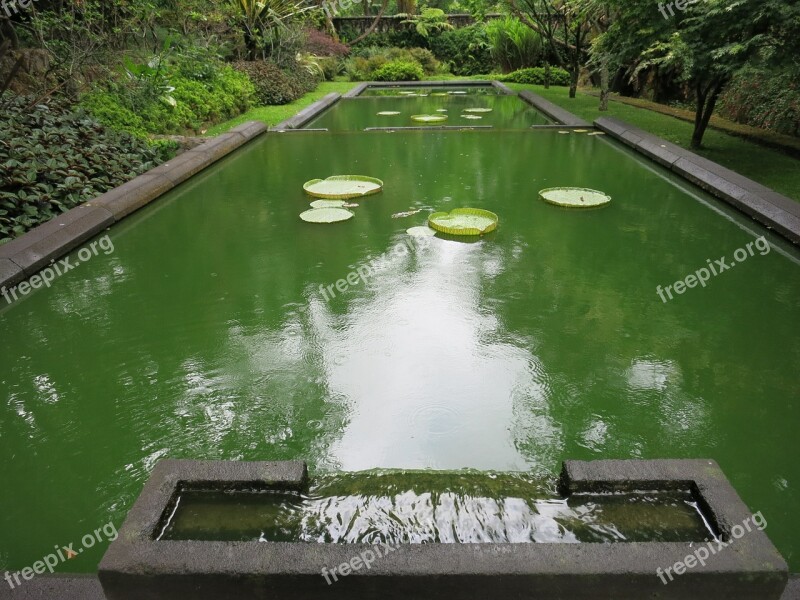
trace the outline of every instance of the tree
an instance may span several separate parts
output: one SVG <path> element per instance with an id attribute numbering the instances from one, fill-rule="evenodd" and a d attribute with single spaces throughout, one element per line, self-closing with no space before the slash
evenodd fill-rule
<path id="1" fill-rule="evenodd" d="M 585 59 L 588 48 L 588 37 L 590 33 L 589 4 L 582 0 L 509 0 L 512 12 L 524 23 L 530 27 L 545 39 L 553 55 L 560 66 L 565 66 L 571 75 L 569 95 L 571 99 L 576 97 L 578 79 L 580 74 L 580 68 Z M 549 61 L 545 61 L 545 88 L 549 87 Z"/>
<path id="2" fill-rule="evenodd" d="M 696 100 L 695 123 L 691 143 L 692 148 L 699 148 L 720 94 L 737 71 L 752 63 L 770 64 L 790 62 L 796 64 L 800 39 L 800 4 L 783 0 L 710 0 L 686 5 L 682 11 L 672 4 L 655 6 L 650 0 L 608 0 L 614 9 L 615 19 L 596 47 L 598 51 L 608 53 L 617 64 L 624 65 L 630 79 L 635 80 L 643 71 L 654 70 L 670 73 L 690 87 Z"/>

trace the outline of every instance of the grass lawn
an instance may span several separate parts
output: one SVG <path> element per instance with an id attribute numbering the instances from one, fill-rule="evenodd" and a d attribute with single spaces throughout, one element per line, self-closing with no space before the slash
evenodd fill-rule
<path id="1" fill-rule="evenodd" d="M 800 160 L 777 151 L 722 132 L 709 128 L 704 137 L 704 147 L 693 152 L 735 171 L 800 202 Z M 609 110 L 604 113 L 598 112 L 599 98 L 579 92 L 575 99 L 569 99 L 567 87 L 552 87 L 548 90 L 536 85 L 508 84 L 514 91 L 530 90 L 590 122 L 602 116 L 613 116 L 688 149 L 693 128 L 692 124 L 663 114 L 613 101 L 609 102 Z"/>
<path id="2" fill-rule="evenodd" d="M 216 125 L 208 129 L 204 136 L 215 136 L 225 132 L 247 121 L 260 121 L 269 126 L 274 126 L 330 93 L 335 92 L 344 94 L 358 84 L 356 82 L 322 82 L 316 90 L 307 94 L 295 101 L 286 105 L 257 107 L 250 110 L 228 121 Z"/>

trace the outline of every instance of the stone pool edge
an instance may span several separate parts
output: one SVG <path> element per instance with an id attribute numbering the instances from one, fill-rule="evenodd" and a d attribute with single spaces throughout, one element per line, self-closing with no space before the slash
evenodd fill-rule
<path id="1" fill-rule="evenodd" d="M 396 598 L 425 600 L 449 596 L 472 600 L 503 596 L 536 599 L 600 597 L 622 599 L 653 597 L 686 600 L 702 597 L 712 599 L 754 598 L 778 600 L 784 594 L 788 579 L 788 566 L 762 529 L 748 527 L 741 536 L 735 533 L 752 515 L 715 461 L 705 459 L 627 460 L 564 461 L 560 485 L 566 495 L 661 489 L 691 489 L 713 526 L 731 548 L 718 550 L 702 567 L 689 565 L 688 556 L 707 543 L 625 542 L 610 544 L 401 544 L 366 570 L 358 570 L 333 585 L 323 577 L 323 567 L 331 569 L 376 546 L 371 544 L 318 544 L 299 542 L 260 542 L 156 541 L 168 515 L 173 512 L 180 489 L 258 489 L 261 483 L 272 489 L 304 489 L 307 473 L 305 462 L 263 462 L 160 460 L 100 564 L 98 576 L 109 600 L 179 600 L 183 598 L 225 600 L 256 596 L 268 589 L 275 600 Z M 658 572 L 685 560 L 688 568 L 664 585 Z"/>
<path id="2" fill-rule="evenodd" d="M 736 172 L 614 117 L 602 117 L 594 120 L 594 126 L 636 151 L 741 211 L 795 244 L 800 244 L 800 203 Z"/>
<path id="3" fill-rule="evenodd" d="M 207 141 L 99 196 L 75 207 L 9 242 L 0 246 L 0 289 L 9 288 L 35 275 L 41 270 L 109 227 L 150 203 L 188 179 L 267 131 L 267 127 L 259 121 L 249 121 Z"/>

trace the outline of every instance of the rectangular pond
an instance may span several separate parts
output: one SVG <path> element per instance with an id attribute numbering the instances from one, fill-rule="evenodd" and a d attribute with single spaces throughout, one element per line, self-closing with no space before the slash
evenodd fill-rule
<path id="1" fill-rule="evenodd" d="M 419 131 L 268 134 L 108 231 L 114 249 L 84 262 L 18 302 L 0 307 L 0 445 L 4 459 L 0 465 L 0 569 L 17 570 L 111 522 L 120 524 L 158 458 L 307 461 L 313 474 L 346 482 L 348 472 L 375 469 L 477 469 L 486 487 L 499 472 L 524 471 L 545 490 L 536 500 L 557 502 L 555 480 L 563 458 L 715 458 L 749 507 L 764 514 L 769 535 L 795 572 L 800 568 L 800 468 L 791 447 L 800 417 L 796 368 L 800 355 L 800 267 L 796 248 L 601 136 L 545 130 L 512 131 Z M 350 173 L 381 178 L 384 192 L 357 201 L 354 219 L 330 225 L 305 224 L 298 217 L 312 200 L 301 189 L 306 180 Z M 497 231 L 471 243 L 434 237 L 423 243 L 405 231 L 426 223 L 427 213 L 467 206 L 490 209 L 501 218 Z M 722 257 L 730 258 L 762 236 L 768 245 L 709 281 L 663 303 L 658 290 Z M 538 190 L 563 185 L 601 189 L 614 199 L 603 209 L 575 212 L 542 202 Z M 93 572 L 107 544 L 104 539 L 58 569 Z M 424 491 L 411 477 L 379 494 L 396 502 Z"/>
<path id="2" fill-rule="evenodd" d="M 327 129 L 331 131 L 356 131 L 374 127 L 464 126 L 492 127 L 498 129 L 522 129 L 537 125 L 553 124 L 550 119 L 515 95 L 453 95 L 441 92 L 443 95 L 376 97 L 343 98 L 320 115 L 303 126 L 307 129 Z M 440 116 L 445 120 L 426 123 L 411 118 L 420 115 Z"/>

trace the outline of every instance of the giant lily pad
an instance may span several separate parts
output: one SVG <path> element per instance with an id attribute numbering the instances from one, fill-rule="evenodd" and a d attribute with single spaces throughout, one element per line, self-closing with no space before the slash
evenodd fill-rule
<path id="1" fill-rule="evenodd" d="M 481 235 L 493 231 L 497 227 L 499 219 L 497 215 L 484 209 L 466 208 L 458 208 L 448 212 L 437 212 L 430 215 L 428 221 L 428 225 L 437 231 L 453 235 Z"/>
<path id="2" fill-rule="evenodd" d="M 311 208 L 329 208 L 344 207 L 346 203 L 344 200 L 317 200 L 310 203 Z"/>
<path id="3" fill-rule="evenodd" d="M 380 179 L 356 175 L 343 175 L 339 176 L 331 176 L 324 180 L 320 179 L 314 179 L 305 183 L 303 187 L 308 194 L 315 197 L 327 199 L 349 199 L 377 193 L 382 190 L 383 183 Z"/>
<path id="4" fill-rule="evenodd" d="M 463 112 L 472 113 L 487 113 L 492 111 L 494 109 L 490 108 L 482 108 L 478 107 L 480 108 L 467 108 L 463 109 Z"/>
<path id="5" fill-rule="evenodd" d="M 429 114 L 425 114 L 423 115 L 415 115 L 411 116 L 411 120 L 416 122 L 431 123 L 442 122 L 447 120 L 449 116 L 442 114 L 435 114 L 437 115 Z"/>
<path id="6" fill-rule="evenodd" d="M 399 111 L 381 111 L 376 114 L 379 116 L 393 116 L 401 114 L 401 112 Z"/>
<path id="7" fill-rule="evenodd" d="M 476 115 L 466 114 L 468 115 L 461 115 L 462 118 L 472 120 L 476 120 L 484 118 L 482 116 Z"/>
<path id="8" fill-rule="evenodd" d="M 353 211 L 338 207 L 332 207 L 330 208 L 314 208 L 301 213 L 300 217 L 303 221 L 311 223 L 332 223 L 347 220 L 354 216 Z"/>
<path id="9" fill-rule="evenodd" d="M 539 192 L 541 198 L 549 203 L 564 207 L 577 208 L 590 208 L 602 206 L 611 202 L 611 197 L 600 191 L 584 188 L 565 187 L 544 189 Z"/>

